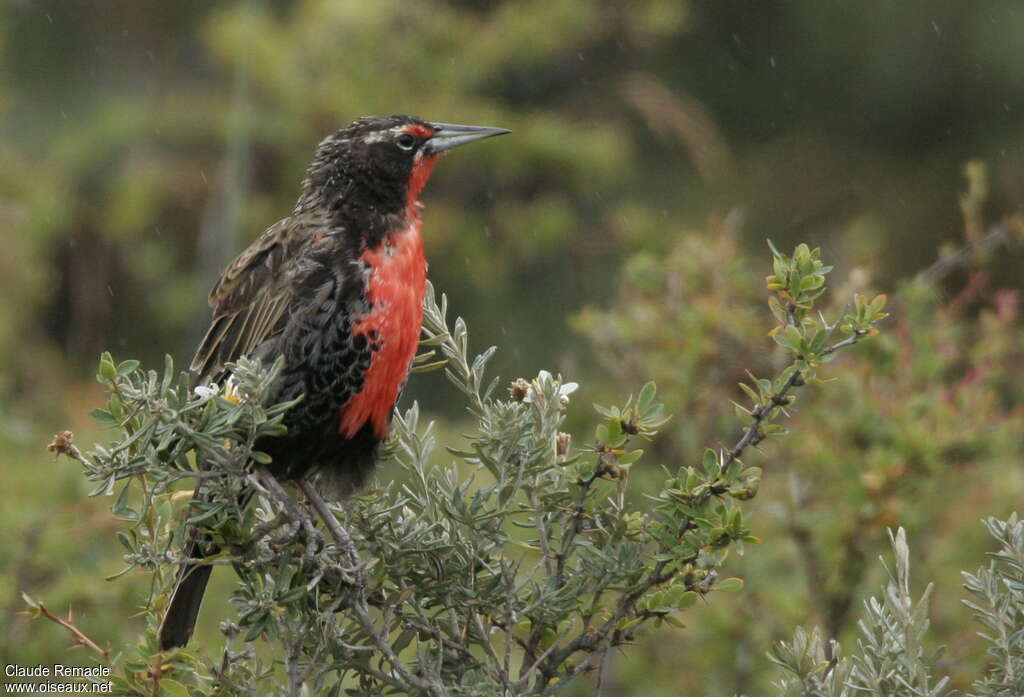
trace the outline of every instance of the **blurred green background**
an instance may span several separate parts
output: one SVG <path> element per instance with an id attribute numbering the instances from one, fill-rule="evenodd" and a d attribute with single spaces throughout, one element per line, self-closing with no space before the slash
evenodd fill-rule
<path id="1" fill-rule="evenodd" d="M 23 663 L 66 661 L 67 635 L 17 614 L 22 590 L 78 620 L 99 642 L 117 647 L 136 638 L 146 578 L 101 579 L 120 568 L 114 521 L 71 464 L 45 453 L 49 435 L 67 426 L 84 445 L 104 435 L 87 417 L 101 397 L 92 375 L 101 349 L 157 367 L 164 352 L 187 361 L 208 317 L 204 297 L 220 270 L 248 241 L 291 209 L 305 165 L 318 138 L 363 114 L 412 113 L 427 119 L 511 127 L 514 135 L 451 155 L 439 166 L 425 195 L 425 236 L 432 280 L 469 324 L 477 349 L 499 344 L 494 371 L 509 379 L 548 367 L 581 382 L 583 404 L 623 394 L 656 377 L 677 419 L 636 476 L 636 492 L 659 477 L 658 462 L 676 466 L 735 436 L 731 401 L 747 368 L 764 375 L 777 365 L 765 332 L 771 325 L 762 291 L 769 236 L 782 248 L 807 240 L 834 264 L 837 308 L 856 290 L 896 293 L 894 316 L 882 337 L 829 367 L 837 383 L 810 392 L 791 423 L 795 435 L 747 458 L 769 472 L 755 508 L 755 534 L 765 540 L 733 565 L 748 582 L 744 594 L 688 614 L 689 628 L 669 630 L 613 660 L 604 695 L 765 694 L 770 676 L 763 652 L 797 623 L 822 624 L 849 642 L 858 604 L 876 585 L 886 525 L 908 525 L 922 577 L 937 580 L 936 638 L 951 647 L 944 666 L 965 686 L 979 657 L 959 596 L 957 569 L 983 564 L 984 536 L 977 518 L 1009 513 L 1024 494 L 1021 472 L 1021 253 L 1014 245 L 925 287 L 905 283 L 951 247 L 1018 212 L 1024 199 L 1024 11 L 1018 0 L 866 0 L 859 2 L 700 0 L 462 2 L 7 0 L 0 8 L 0 442 L 4 499 L 0 511 L 0 658 Z M 404 399 L 420 399 L 457 434 L 460 415 L 438 375 L 416 376 Z M 972 158 L 987 162 L 987 184 L 963 214 L 964 164 Z M 577 416 L 577 444 L 586 443 L 588 419 Z M 204 628 L 216 653 L 215 627 Z"/>

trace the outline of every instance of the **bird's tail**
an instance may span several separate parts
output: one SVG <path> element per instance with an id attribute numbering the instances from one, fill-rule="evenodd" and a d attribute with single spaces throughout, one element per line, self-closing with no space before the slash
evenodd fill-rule
<path id="1" fill-rule="evenodd" d="M 181 567 L 158 634 L 161 650 L 169 650 L 176 647 L 184 647 L 188 642 L 194 630 L 201 604 L 213 566 L 189 562 Z M 188 541 L 183 551 L 186 558 L 201 558 L 208 553 L 206 536 L 197 529 L 192 527 Z"/>

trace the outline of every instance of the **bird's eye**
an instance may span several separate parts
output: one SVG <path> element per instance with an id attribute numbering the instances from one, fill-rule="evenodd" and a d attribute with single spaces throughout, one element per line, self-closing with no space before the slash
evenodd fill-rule
<path id="1" fill-rule="evenodd" d="M 416 138 L 409 134 L 403 134 L 398 137 L 396 142 L 399 147 L 405 150 L 412 150 L 416 143 Z"/>

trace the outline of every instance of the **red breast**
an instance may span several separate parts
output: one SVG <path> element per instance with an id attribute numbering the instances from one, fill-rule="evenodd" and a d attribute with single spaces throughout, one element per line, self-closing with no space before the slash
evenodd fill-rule
<path id="1" fill-rule="evenodd" d="M 379 347 L 373 354 L 370 366 L 365 375 L 362 389 L 342 410 L 339 431 L 347 437 L 353 437 L 368 421 L 372 424 L 374 435 L 381 439 L 387 438 L 391 412 L 407 376 L 418 346 L 421 331 L 427 267 L 422 245 L 419 216 L 413 211 L 406 227 L 390 234 L 377 248 L 364 252 L 360 258 L 371 270 L 367 291 L 368 300 L 372 303 L 372 310 L 355 324 L 353 332 L 373 336 Z"/>

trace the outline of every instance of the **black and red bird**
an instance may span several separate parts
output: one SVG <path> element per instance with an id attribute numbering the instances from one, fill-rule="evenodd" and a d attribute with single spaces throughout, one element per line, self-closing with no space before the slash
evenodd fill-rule
<path id="1" fill-rule="evenodd" d="M 388 435 L 392 411 L 407 378 L 420 336 L 427 267 L 422 245 L 419 196 L 439 156 L 451 148 L 506 133 L 505 129 L 429 122 L 407 115 L 362 118 L 325 138 L 316 149 L 292 214 L 271 226 L 228 266 L 209 296 L 213 319 L 191 365 L 196 384 L 229 380 L 225 364 L 245 356 L 269 363 L 283 356 L 284 367 L 272 388 L 271 403 L 305 397 L 284 416 L 288 434 L 258 444 L 272 457 L 271 472 L 285 479 L 297 479 L 315 471 L 341 496 L 362 487 L 374 470 L 379 445 Z M 190 563 L 182 567 L 159 633 L 161 649 L 185 645 L 192 633 L 212 566 Z M 193 530 L 185 553 L 189 558 L 204 556 L 202 535 Z"/>

